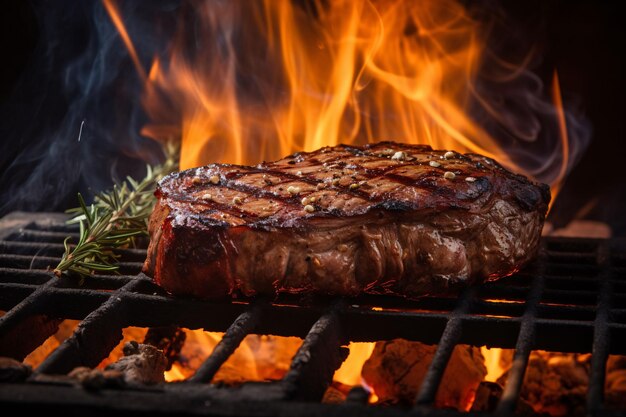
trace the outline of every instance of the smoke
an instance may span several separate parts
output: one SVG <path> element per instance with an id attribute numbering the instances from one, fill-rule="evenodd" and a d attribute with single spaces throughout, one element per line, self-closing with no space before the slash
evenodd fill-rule
<path id="1" fill-rule="evenodd" d="M 2 141 L 0 152 L 1 177 L 0 182 L 0 215 L 14 210 L 37 211 L 60 211 L 76 205 L 76 193 L 80 191 L 89 199 L 95 192 L 110 188 L 113 182 L 128 175 L 141 176 L 145 171 L 145 163 L 157 163 L 162 156 L 160 146 L 153 141 L 137 134 L 145 121 L 139 102 L 143 87 L 116 30 L 101 3 L 96 1 L 80 2 L 68 0 L 49 1 L 33 0 L 30 5 L 38 30 L 38 40 L 26 66 L 8 98 L 0 104 Z M 154 19 L 152 14 L 167 13 L 172 9 L 170 2 L 153 2 L 156 7 L 141 9 L 138 2 L 129 2 L 123 10 L 124 14 L 134 21 L 134 28 L 143 35 L 135 37 L 141 46 L 149 44 L 150 48 L 139 47 L 139 51 L 152 51 L 159 43 L 154 30 L 146 30 Z M 148 63 L 151 57 L 139 56 Z"/>
<path id="2" fill-rule="evenodd" d="M 539 9 L 534 23 L 515 21 L 497 2 L 483 1 L 475 4 L 471 9 L 477 19 L 486 22 L 487 49 L 472 88 L 470 111 L 474 120 L 495 138 L 516 165 L 523 168 L 524 173 L 545 184 L 558 185 L 577 164 L 590 144 L 592 137 L 592 125 L 586 115 L 580 98 L 558 87 L 558 68 L 553 68 L 545 61 L 544 40 L 547 23 L 544 13 Z M 560 117 L 567 131 L 561 132 Z"/>

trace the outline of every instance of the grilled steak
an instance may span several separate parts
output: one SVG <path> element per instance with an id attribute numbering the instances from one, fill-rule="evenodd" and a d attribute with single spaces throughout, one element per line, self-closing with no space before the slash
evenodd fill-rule
<path id="1" fill-rule="evenodd" d="M 257 294 L 274 295 L 282 292 L 351 295 L 362 293 L 384 293 L 415 297 L 431 294 L 452 293 L 466 286 L 510 275 L 531 260 L 536 253 L 550 197 L 549 187 L 512 173 L 485 156 L 433 150 L 428 146 L 381 142 L 360 147 L 346 146 L 326 147 L 310 153 L 296 153 L 278 161 L 249 166 L 214 164 L 170 174 L 161 181 L 156 192 L 158 200 L 149 224 L 150 243 L 143 271 L 170 293 L 205 298 Z"/>

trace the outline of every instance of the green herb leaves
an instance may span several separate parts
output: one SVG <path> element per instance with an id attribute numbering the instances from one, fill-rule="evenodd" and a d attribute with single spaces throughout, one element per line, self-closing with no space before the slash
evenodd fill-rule
<path id="1" fill-rule="evenodd" d="M 65 251 L 60 262 L 53 271 L 55 275 L 60 276 L 65 272 L 77 275 L 83 278 L 97 272 L 117 272 L 119 255 L 115 253 L 116 249 L 135 246 L 137 236 L 147 236 L 147 224 L 156 200 L 154 193 L 158 180 L 178 168 L 178 147 L 172 144 L 168 144 L 164 147 L 166 158 L 162 164 L 154 167 L 147 165 L 146 175 L 140 182 L 129 177 L 120 184 L 115 184 L 111 190 L 97 194 L 92 204 L 88 206 L 79 192 L 78 197 L 78 207 L 67 210 L 72 216 L 67 223 L 79 223 L 79 242 L 71 246 L 69 237 L 64 240 Z"/>

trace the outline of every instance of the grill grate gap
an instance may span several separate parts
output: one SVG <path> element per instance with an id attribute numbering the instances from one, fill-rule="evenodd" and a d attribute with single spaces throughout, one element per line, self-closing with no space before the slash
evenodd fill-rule
<path id="1" fill-rule="evenodd" d="M 603 279 L 597 303 L 597 312 L 594 324 L 594 329 L 591 366 L 590 375 L 590 381 L 587 396 L 587 406 L 589 411 L 594 414 L 603 408 L 604 398 L 604 386 L 606 374 L 606 365 L 609 353 L 610 339 L 611 335 L 608 325 L 608 317 L 612 301 L 611 299 L 612 287 L 610 279 Z M 604 272 L 608 274 L 610 264 L 608 246 L 604 244 L 599 247 L 598 252 L 599 263 L 605 267 Z"/>

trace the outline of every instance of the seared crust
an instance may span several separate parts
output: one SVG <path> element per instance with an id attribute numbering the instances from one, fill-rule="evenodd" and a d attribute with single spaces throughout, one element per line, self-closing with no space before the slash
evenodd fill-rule
<path id="1" fill-rule="evenodd" d="M 151 239 L 144 271 L 170 292 L 204 298 L 234 295 L 276 294 L 282 292 L 307 292 L 346 295 L 385 292 L 413 297 L 456 290 L 470 284 L 510 275 L 535 256 L 550 197 L 549 187 L 508 171 L 490 158 L 474 154 L 447 153 L 427 146 L 382 142 L 360 147 L 348 146 L 326 147 L 311 153 L 296 153 L 278 161 L 249 166 L 213 164 L 172 174 L 162 180 L 156 193 L 158 200 L 149 227 Z"/>

